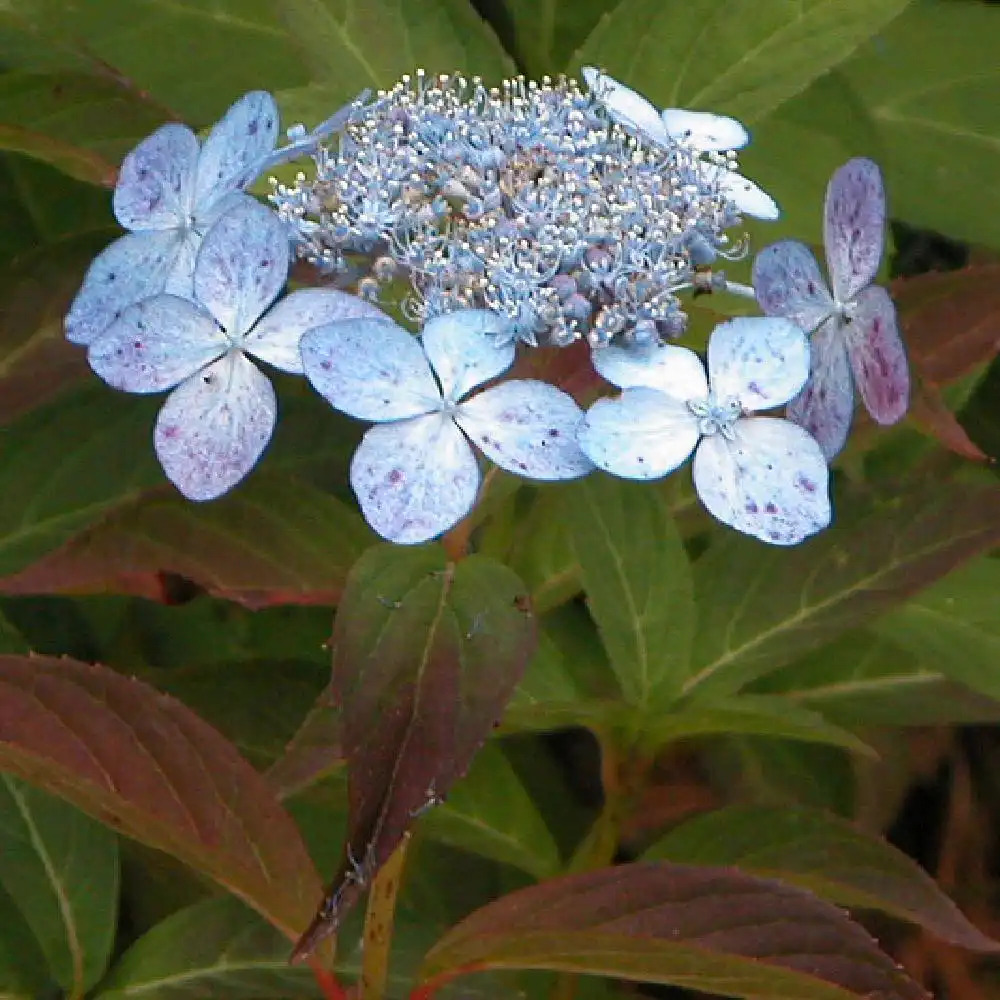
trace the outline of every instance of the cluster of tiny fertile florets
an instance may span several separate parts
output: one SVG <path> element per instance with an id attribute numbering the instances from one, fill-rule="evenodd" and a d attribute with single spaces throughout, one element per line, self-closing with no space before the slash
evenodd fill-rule
<path id="1" fill-rule="evenodd" d="M 697 283 L 697 269 L 730 243 L 724 231 L 739 221 L 732 204 L 719 190 L 703 158 L 683 144 L 654 144 L 627 132 L 572 80 L 528 82 L 519 77 L 495 89 L 457 75 L 427 77 L 419 72 L 355 111 L 345 131 L 315 152 L 313 175 L 299 174 L 294 185 L 275 184 L 271 200 L 298 235 L 297 254 L 370 300 L 387 304 L 400 295 L 398 281 L 409 282 L 400 304 L 406 316 L 419 323 L 460 308 L 483 307 L 508 318 L 510 336 L 526 343 L 564 345 L 584 337 L 592 346 L 673 338 L 683 332 L 686 319 L 677 294 Z M 734 167 L 733 153 L 713 154 L 719 166 Z"/>

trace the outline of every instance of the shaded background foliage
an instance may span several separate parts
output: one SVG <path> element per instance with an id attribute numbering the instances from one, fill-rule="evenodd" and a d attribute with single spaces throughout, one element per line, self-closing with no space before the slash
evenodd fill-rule
<path id="1" fill-rule="evenodd" d="M 520 654 L 490 651 L 482 613 L 500 613 L 517 647 L 520 597 L 530 595 L 538 644 L 495 734 L 442 804 L 420 818 L 397 917 L 388 993 L 473 960 L 500 971 L 458 982 L 467 997 L 620 992 L 615 976 L 721 989 L 795 996 L 920 992 L 847 944 L 832 975 L 805 985 L 772 965 L 770 980 L 638 935 L 602 968 L 612 979 L 566 977 L 593 968 L 608 930 L 581 906 L 572 942 L 552 943 L 545 908 L 560 874 L 579 873 L 602 893 L 600 867 L 614 859 L 739 866 L 749 880 L 776 878 L 861 913 L 922 985 L 950 996 L 992 995 L 996 968 L 950 947 L 990 950 L 997 928 L 997 721 L 1000 717 L 1000 490 L 991 456 L 1000 454 L 1000 158 L 1000 10 L 974 0 L 618 0 L 179 0 L 11 0 L 0 7 L 0 779 L 0 997 L 317 997 L 311 973 L 286 961 L 349 837 L 359 851 L 372 837 L 348 809 L 348 755 L 368 734 L 343 730 L 329 691 L 331 612 L 342 600 L 367 609 L 335 620 L 341 642 L 364 647 L 363 624 L 404 611 L 410 632 L 442 656 L 428 673 L 398 651 L 392 667 L 435 697 L 453 661 L 507 669 Z M 873 156 L 885 170 L 896 245 L 892 283 L 918 384 L 909 420 L 888 433 L 860 424 L 836 470 L 836 527 L 789 553 L 710 529 L 683 478 L 644 488 L 599 479 L 541 490 L 494 475 L 472 539 L 485 562 L 443 593 L 452 631 L 435 632 L 423 608 L 424 568 L 392 594 L 367 576 L 386 555 L 355 511 L 345 471 L 359 432 L 291 378 L 278 379 L 283 418 L 262 467 L 232 495 L 207 507 L 184 503 L 165 486 L 148 445 L 154 401 L 120 397 L 89 378 L 82 354 L 63 341 L 61 319 L 90 259 L 116 232 L 108 196 L 121 155 L 166 119 L 207 127 L 247 88 L 275 91 L 285 121 L 317 122 L 365 87 L 384 87 L 416 66 L 483 76 L 571 72 L 593 62 L 661 104 L 736 114 L 754 133 L 742 166 L 782 203 L 780 221 L 747 225 L 753 248 L 787 235 L 820 244 L 821 197 L 831 170 L 852 155 Z M 699 298 L 689 341 L 698 346 L 731 302 Z M 471 911 L 515 889 L 529 892 L 518 922 L 499 907 L 450 929 Z M 358 974 L 360 914 L 342 932 L 340 971 Z M 428 789 L 410 787 L 416 798 L 381 803 L 395 835 Z M 727 908 L 728 892 L 697 882 L 711 915 Z M 761 914 L 777 902 L 772 883 L 752 882 Z M 938 884 L 875 836 L 883 832 L 919 860 Z M 978 932 L 939 891 L 955 896 Z M 740 953 L 739 926 L 724 956 Z M 416 558 L 445 563 L 432 546 Z"/>

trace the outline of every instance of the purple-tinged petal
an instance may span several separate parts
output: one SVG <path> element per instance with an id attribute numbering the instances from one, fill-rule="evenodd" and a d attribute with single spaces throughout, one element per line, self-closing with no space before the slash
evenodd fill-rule
<path id="1" fill-rule="evenodd" d="M 652 141 L 661 145 L 670 145 L 670 136 L 660 114 L 648 100 L 618 81 L 590 66 L 586 66 L 580 71 L 594 97 L 603 105 L 611 118 Z"/>
<path id="2" fill-rule="evenodd" d="M 845 328 L 847 350 L 855 380 L 864 405 L 876 422 L 885 425 L 893 424 L 902 418 L 908 409 L 910 385 L 905 347 L 899 334 L 895 307 L 888 292 L 880 286 L 873 285 L 866 288 L 856 297 L 850 321 Z"/>
<path id="3" fill-rule="evenodd" d="M 884 187 L 880 170 L 874 162 L 865 158 L 854 158 L 835 171 L 828 186 L 825 205 L 824 236 L 828 268 L 835 297 L 842 303 L 847 303 L 875 279 L 883 253 L 886 206 Z"/>
<path id="4" fill-rule="evenodd" d="M 356 418 L 379 422 L 400 420 L 440 410 L 444 402 L 418 338 L 391 321 L 360 319 L 331 323 L 306 331 L 300 342 L 304 374 L 316 390 L 336 409 Z"/>
<path id="5" fill-rule="evenodd" d="M 766 314 L 790 319 L 807 332 L 813 331 L 835 312 L 836 306 L 823 278 L 814 255 L 806 245 L 796 240 L 783 240 L 768 246 L 757 255 L 753 267 L 753 284 L 759 305 Z"/>
<path id="6" fill-rule="evenodd" d="M 709 338 L 707 363 L 710 388 L 718 399 L 736 398 L 746 412 L 767 409 L 786 403 L 801 389 L 809 374 L 809 348 L 807 336 L 793 321 L 779 317 L 738 317 L 716 327 Z"/>
<path id="7" fill-rule="evenodd" d="M 275 213 L 253 200 L 248 200 L 220 217 L 207 232 L 197 256 L 194 273 L 194 290 L 196 298 L 211 311 L 225 332 L 236 342 L 246 333 L 276 297 L 287 280 L 289 261 L 288 230 Z"/>
<path id="8" fill-rule="evenodd" d="M 694 485 L 701 501 L 713 516 L 739 531 L 774 545 L 795 545 L 828 525 L 831 517 L 828 489 L 828 469 L 818 444 L 805 430 L 787 420 L 765 417 L 739 419 L 734 426 L 734 441 L 719 434 L 703 438 L 696 451 L 693 466 Z"/>
<path id="9" fill-rule="evenodd" d="M 832 316 L 810 338 L 810 376 L 802 390 L 789 404 L 786 413 L 787 418 L 805 429 L 816 439 L 827 461 L 831 461 L 844 447 L 852 421 L 854 406 L 854 391 L 848 358 L 842 319 Z"/>
<path id="10" fill-rule="evenodd" d="M 621 388 L 644 387 L 655 389 L 682 401 L 704 398 L 709 390 L 704 367 L 700 358 L 690 349 L 670 344 L 652 343 L 651 344 L 623 347 L 612 345 L 592 350 L 592 362 L 596 371 L 607 381 Z"/>
<path id="11" fill-rule="evenodd" d="M 390 318 L 374 305 L 363 299 L 334 289 L 309 288 L 296 291 L 278 301 L 245 336 L 243 348 L 258 358 L 284 371 L 294 374 L 304 374 L 299 343 L 307 330 L 333 322 L 360 318 L 390 322 Z"/>
<path id="12" fill-rule="evenodd" d="M 246 188 L 258 175 L 260 167 L 275 147 L 279 128 L 279 113 L 273 98 L 268 92 L 252 91 L 236 101 L 214 127 L 204 143 L 197 165 L 195 183 L 195 213 L 200 216 L 204 212 L 211 209 L 212 203 L 230 191 Z"/>
<path id="13" fill-rule="evenodd" d="M 625 390 L 619 397 L 599 399 L 586 413 L 577 434 L 582 451 L 600 468 L 617 476 L 639 480 L 658 479 L 673 471 L 689 457 L 699 438 L 698 422 L 684 402 L 649 388 L 638 387 Z"/>
<path id="14" fill-rule="evenodd" d="M 449 402 L 457 402 L 472 389 L 498 376 L 508 369 L 514 361 L 516 351 L 513 341 L 497 344 L 497 336 L 507 330 L 508 320 L 495 312 L 479 309 L 464 309 L 438 316 L 427 322 L 422 331 L 421 338 L 426 356 L 440 383 L 443 395 Z"/>
<path id="15" fill-rule="evenodd" d="M 65 335 L 73 343 L 87 345 L 111 325 L 129 305 L 162 292 L 180 252 L 183 237 L 175 231 L 148 231 L 125 234 L 101 252 L 90 265 L 80 290 L 72 303 L 65 321 Z"/>
<path id="16" fill-rule="evenodd" d="M 512 380 L 483 391 L 460 405 L 454 412 L 454 419 L 471 440 L 498 466 L 519 476 L 538 480 L 551 481 L 578 478 L 592 471 L 593 465 L 577 444 L 576 431 L 583 414 L 571 396 L 549 384 L 533 380 Z"/>
<path id="17" fill-rule="evenodd" d="M 176 228 L 186 225 L 192 210 L 194 174 L 199 152 L 198 140 L 189 128 L 179 124 L 165 124 L 140 143 L 127 155 L 122 163 L 113 197 L 113 213 L 124 228 L 134 230 L 159 230 Z"/>
<path id="18" fill-rule="evenodd" d="M 119 319 L 91 343 L 88 350 L 88 360 L 94 372 L 115 389 L 134 393 L 153 393 L 173 387 L 225 353 L 229 343 L 209 313 L 193 302 L 172 295 L 159 295 L 134 304 L 125 309 Z"/>
<path id="19" fill-rule="evenodd" d="M 271 382 L 239 350 L 230 352 L 180 385 L 168 397 L 157 418 L 154 435 L 155 450 L 165 473 L 183 495 L 191 500 L 202 501 L 218 498 L 246 477 L 260 457 L 271 437 L 276 419 L 277 403 Z"/>
<path id="20" fill-rule="evenodd" d="M 749 134 L 743 124 L 734 118 L 707 112 L 694 111 L 676 108 L 666 108 L 661 111 L 661 119 L 669 135 L 678 142 L 682 142 L 698 152 L 727 151 L 743 148 L 749 141 Z"/>
<path id="21" fill-rule="evenodd" d="M 408 420 L 374 426 L 367 431 L 352 460 L 349 477 L 364 516 L 373 529 L 386 539 L 401 544 L 417 544 L 442 534 L 463 518 L 472 509 L 480 483 L 479 467 L 471 447 L 450 417 L 440 412 Z"/>

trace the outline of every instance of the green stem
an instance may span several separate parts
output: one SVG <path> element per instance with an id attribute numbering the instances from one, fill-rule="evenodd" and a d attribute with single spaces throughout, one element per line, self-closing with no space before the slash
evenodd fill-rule
<path id="1" fill-rule="evenodd" d="M 389 970 L 389 961 L 396 903 L 409 840 L 408 833 L 386 863 L 379 871 L 372 884 L 366 910 L 363 937 L 363 950 L 360 1000 L 384 1000 Z"/>

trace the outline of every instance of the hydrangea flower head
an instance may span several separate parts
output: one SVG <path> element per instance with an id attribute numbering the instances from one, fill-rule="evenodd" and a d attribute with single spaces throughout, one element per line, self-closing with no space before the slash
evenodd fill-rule
<path id="1" fill-rule="evenodd" d="M 306 377 L 333 407 L 355 418 L 376 422 L 364 436 L 351 462 L 351 483 L 369 525 L 390 541 L 411 545 L 435 537 L 462 519 L 474 505 L 480 482 L 479 466 L 471 442 L 502 469 L 534 480 L 569 480 L 587 474 L 593 467 L 577 445 L 574 432 L 582 414 L 572 398 L 552 385 L 532 380 L 510 380 L 475 393 L 475 389 L 505 372 L 515 360 L 514 344 L 499 337 L 506 320 L 485 310 L 461 310 L 429 320 L 419 339 L 385 317 L 331 323 L 308 331 L 302 338 L 301 349 Z"/>
<path id="2" fill-rule="evenodd" d="M 106 248 L 94 261 L 64 323 L 68 340 L 86 345 L 107 328 L 128 305 L 163 291 L 190 296 L 197 250 L 210 225 L 228 209 L 251 198 L 242 191 L 258 174 L 258 167 L 274 149 L 278 131 L 278 111 L 271 94 L 256 90 L 239 99 L 213 129 L 202 145 L 188 127 L 175 123 L 164 124 L 129 153 L 122 164 L 113 197 L 113 211 L 119 223 L 129 232 Z"/>
<path id="3" fill-rule="evenodd" d="M 604 378 L 624 390 L 619 397 L 599 400 L 587 411 L 577 436 L 583 450 L 599 468 L 625 478 L 648 480 L 668 475 L 694 452 L 693 477 L 697 494 L 712 516 L 740 531 L 772 544 L 794 545 L 829 524 L 828 469 L 818 444 L 804 429 L 785 419 L 754 415 L 784 404 L 798 392 L 808 376 L 809 350 L 805 334 L 788 319 L 736 318 L 716 327 L 709 340 L 707 371 L 694 351 L 674 345 L 651 345 L 640 348 L 610 347 L 595 353 L 594 365 Z"/>
<path id="4" fill-rule="evenodd" d="M 158 416 L 154 434 L 155 451 L 167 476 L 186 497 L 195 500 L 215 499 L 243 479 L 258 460 L 273 433 L 277 409 L 273 386 L 248 355 L 291 373 L 303 374 L 298 342 L 306 328 L 330 321 L 379 312 L 360 299 L 334 290 L 308 289 L 294 292 L 269 309 L 286 282 L 289 264 L 287 230 L 274 213 L 252 199 L 244 199 L 215 221 L 202 241 L 194 266 L 192 299 L 164 292 L 125 307 L 119 318 L 89 344 L 88 359 L 94 371 L 114 388 L 135 393 L 151 393 L 173 388 Z"/>
<path id="5" fill-rule="evenodd" d="M 766 220 L 775 220 L 781 215 L 777 203 L 755 183 L 737 172 L 734 152 L 749 143 L 749 135 L 742 123 L 732 117 L 668 107 L 660 112 L 643 96 L 593 67 L 587 66 L 580 71 L 595 97 L 615 119 L 664 147 L 674 144 L 685 145 L 701 156 L 697 163 L 697 172 L 705 180 L 716 186 L 742 213 Z"/>
<path id="6" fill-rule="evenodd" d="M 896 423 L 907 411 L 909 399 L 909 375 L 905 350 L 898 329 L 895 307 L 886 289 L 873 283 L 883 256 L 886 202 L 881 173 L 873 161 L 859 157 L 837 169 L 827 188 L 824 224 L 824 241 L 832 291 L 826 284 L 810 249 L 796 240 L 783 240 L 764 249 L 754 261 L 753 283 L 761 308 L 769 315 L 789 317 L 812 336 L 812 365 L 808 383 L 788 407 L 788 416 L 815 436 L 828 460 L 844 447 L 852 419 L 855 383 L 866 408 L 876 422 L 885 425 Z"/>

